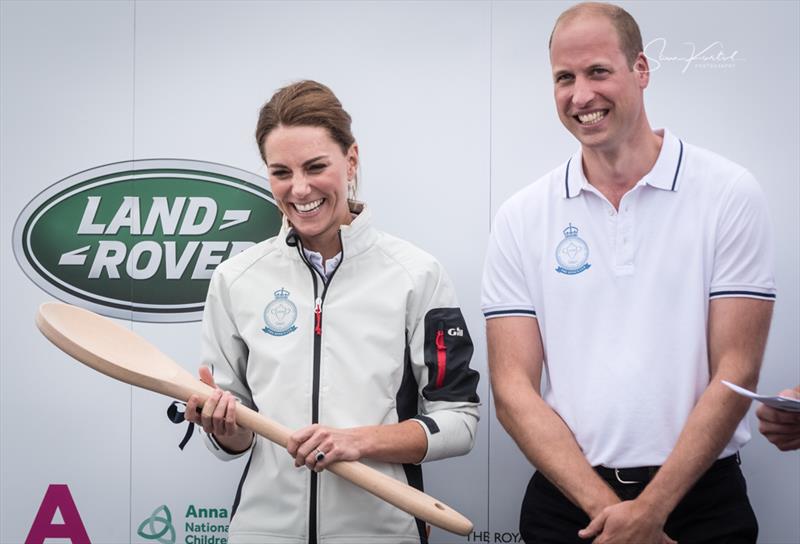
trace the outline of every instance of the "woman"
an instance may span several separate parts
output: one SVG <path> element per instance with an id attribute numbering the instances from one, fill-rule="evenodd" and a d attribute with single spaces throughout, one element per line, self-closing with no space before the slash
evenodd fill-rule
<path id="1" fill-rule="evenodd" d="M 197 414 L 198 398 L 189 399 L 186 418 L 203 426 L 210 449 L 223 460 L 250 454 L 236 497 L 229 532 L 230 543 L 426 543 L 425 524 L 323 469 L 339 460 L 358 460 L 420 489 L 422 485 L 421 462 L 468 453 L 473 445 L 478 417 L 477 372 L 469 368 L 473 347 L 449 279 L 437 260 L 408 243 L 374 229 L 368 208 L 354 200 L 359 156 L 348 115 L 328 87 L 312 81 L 302 81 L 279 90 L 261 110 L 255 136 L 267 168 L 273 195 L 285 218 L 280 234 L 222 263 L 214 272 L 205 308 L 202 380 L 218 389 Z M 237 400 L 296 430 L 285 450 L 236 425 L 234 407 Z"/>

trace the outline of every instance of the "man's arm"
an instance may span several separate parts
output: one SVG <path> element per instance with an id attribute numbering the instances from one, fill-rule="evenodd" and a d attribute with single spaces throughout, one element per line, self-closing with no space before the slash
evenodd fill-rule
<path id="1" fill-rule="evenodd" d="M 567 425 L 541 398 L 540 389 L 543 361 L 543 348 L 537 319 L 525 317 L 503 317 L 486 320 L 490 376 L 498 419 L 529 460 L 534 465 L 575 504 L 593 518 L 605 507 L 620 501 L 615 493 L 597 474 L 588 463 Z"/>
<path id="2" fill-rule="evenodd" d="M 603 532 L 594 542 L 601 544 L 608 542 L 651 542 L 654 538 L 653 533 L 641 532 L 644 527 L 656 521 L 662 529 L 668 516 L 691 487 L 716 459 L 729 441 L 739 422 L 747 412 L 750 400 L 735 393 L 720 382 L 726 380 L 752 390 L 756 387 L 772 314 L 773 302 L 747 298 L 720 298 L 710 301 L 708 324 L 708 348 L 710 371 L 710 383 L 692 411 L 673 450 L 660 470 L 637 499 L 609 507 L 595 519 L 582 536 L 588 537 Z"/>

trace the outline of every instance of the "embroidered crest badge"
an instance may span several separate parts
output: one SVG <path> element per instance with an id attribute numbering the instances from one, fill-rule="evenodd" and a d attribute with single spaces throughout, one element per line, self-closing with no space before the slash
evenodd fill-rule
<path id="1" fill-rule="evenodd" d="M 266 306 L 263 314 L 263 318 L 266 325 L 261 331 L 274 336 L 283 336 L 293 332 L 297 328 L 294 324 L 297 318 L 297 309 L 295 305 L 289 298 L 290 293 L 283 288 L 274 292 L 275 299 Z"/>
<path id="2" fill-rule="evenodd" d="M 564 238 L 557 246 L 555 254 L 556 260 L 559 266 L 556 269 L 557 272 L 569 275 L 574 275 L 582 272 L 592 266 L 587 262 L 589 254 L 589 249 L 585 241 L 578 237 L 578 229 L 569 222 L 569 226 L 563 230 Z"/>

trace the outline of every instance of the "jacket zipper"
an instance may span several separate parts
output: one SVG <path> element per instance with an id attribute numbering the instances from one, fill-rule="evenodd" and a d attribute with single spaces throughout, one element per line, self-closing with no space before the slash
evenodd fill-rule
<path id="1" fill-rule="evenodd" d="M 339 262 L 326 281 L 313 266 L 308 262 L 302 249 L 302 244 L 298 243 L 297 247 L 301 258 L 308 268 L 312 276 L 315 302 L 314 313 L 314 340 L 312 386 L 312 424 L 317 424 L 319 420 L 319 400 L 321 353 L 322 325 L 322 309 L 328 288 L 336 272 L 344 259 L 344 252 L 342 248 L 342 254 Z M 316 544 L 318 540 L 317 515 L 318 474 L 311 470 L 310 486 L 309 527 L 308 544 Z M 323 288 L 321 296 L 318 292 L 318 274 L 323 280 Z M 340 230 L 339 235 L 340 244 L 343 249 Z"/>

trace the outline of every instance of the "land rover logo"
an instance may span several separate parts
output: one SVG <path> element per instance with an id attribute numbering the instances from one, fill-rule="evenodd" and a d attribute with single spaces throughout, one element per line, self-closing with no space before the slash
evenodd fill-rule
<path id="1" fill-rule="evenodd" d="M 34 198 L 21 213 L 14 226 L 13 245 L 16 259 L 28 277 L 48 293 L 64 301 L 80 305 L 107 316 L 151 322 L 195 321 L 200 320 L 211 273 L 220 262 L 277 233 L 280 227 L 280 215 L 264 178 L 235 168 L 206 162 L 172 159 L 122 161 L 91 169 L 59 181 Z"/>

